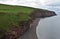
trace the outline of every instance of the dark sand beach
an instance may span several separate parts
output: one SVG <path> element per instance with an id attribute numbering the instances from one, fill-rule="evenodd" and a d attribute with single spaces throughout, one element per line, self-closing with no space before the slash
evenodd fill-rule
<path id="1" fill-rule="evenodd" d="M 24 35 L 17 39 L 38 39 L 36 33 L 36 27 L 40 19 L 41 18 L 36 18 L 36 20 L 34 20 L 34 22 L 30 25 L 32 26 Z"/>

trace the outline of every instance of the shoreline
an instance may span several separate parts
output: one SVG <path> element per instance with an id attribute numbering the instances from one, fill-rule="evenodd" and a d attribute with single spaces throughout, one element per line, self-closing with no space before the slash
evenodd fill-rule
<path id="1" fill-rule="evenodd" d="M 40 20 L 40 18 L 36 18 L 30 26 L 32 26 L 24 35 L 18 38 L 19 39 L 38 39 L 36 33 L 36 28 Z"/>

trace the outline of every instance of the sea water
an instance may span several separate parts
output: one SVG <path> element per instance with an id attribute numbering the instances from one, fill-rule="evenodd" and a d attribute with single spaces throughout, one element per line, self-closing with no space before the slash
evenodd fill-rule
<path id="1" fill-rule="evenodd" d="M 59 9 L 60 6 L 54 6 L 50 5 L 52 6 L 47 6 L 41 7 L 39 8 L 47 9 L 53 11 L 58 15 L 56 16 L 50 17 L 41 19 L 39 22 L 38 27 L 37 25 L 36 31 L 38 39 L 60 39 L 60 7 Z"/>

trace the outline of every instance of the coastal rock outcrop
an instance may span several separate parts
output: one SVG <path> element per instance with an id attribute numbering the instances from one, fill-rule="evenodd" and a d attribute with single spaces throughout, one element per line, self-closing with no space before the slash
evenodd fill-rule
<path id="1" fill-rule="evenodd" d="M 42 18 L 54 16 L 57 14 L 53 11 L 45 10 L 40 9 L 42 10 L 38 9 L 36 10 L 34 10 L 30 15 L 31 17 L 36 18 Z"/>

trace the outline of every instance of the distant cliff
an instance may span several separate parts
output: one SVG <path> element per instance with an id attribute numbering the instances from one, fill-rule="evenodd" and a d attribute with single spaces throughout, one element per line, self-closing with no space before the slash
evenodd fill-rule
<path id="1" fill-rule="evenodd" d="M 53 11 L 46 10 L 40 9 L 36 9 L 38 10 L 34 10 L 30 15 L 30 17 L 35 18 L 42 18 L 54 16 L 57 14 Z"/>

